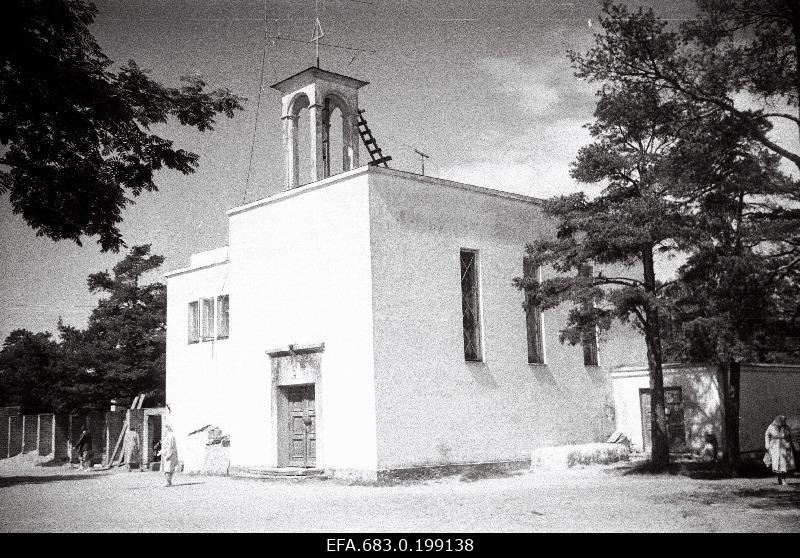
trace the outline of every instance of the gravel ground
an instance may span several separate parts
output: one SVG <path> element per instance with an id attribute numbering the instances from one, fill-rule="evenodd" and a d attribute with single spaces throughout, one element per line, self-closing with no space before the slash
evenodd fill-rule
<path id="1" fill-rule="evenodd" d="M 0 531 L 50 532 L 55 531 L 107 532 L 208 531 L 285 532 L 296 531 L 329 532 L 534 532 L 538 531 L 623 532 L 800 532 L 800 478 L 791 479 L 789 486 L 777 487 L 772 479 L 699 480 L 677 475 L 626 474 L 625 467 L 584 467 L 565 471 L 539 470 L 501 477 L 470 480 L 460 477 L 385 486 L 355 485 L 327 479 L 267 480 L 177 475 L 174 487 L 162 488 L 163 478 L 159 473 L 112 471 L 81 472 L 69 466 L 46 467 L 6 459 L 0 463 Z"/>

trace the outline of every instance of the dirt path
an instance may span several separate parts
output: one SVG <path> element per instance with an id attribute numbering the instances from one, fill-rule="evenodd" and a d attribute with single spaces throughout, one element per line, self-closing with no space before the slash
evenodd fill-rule
<path id="1" fill-rule="evenodd" d="M 592 467 L 564 472 L 542 471 L 468 482 L 456 477 L 422 483 L 381 486 L 349 485 L 332 480 L 270 481 L 224 477 L 176 476 L 177 486 L 163 488 L 159 473 L 92 472 L 83 474 L 67 467 L 39 467 L 22 470 L 0 470 L 0 531 L 330 531 L 334 532 L 419 531 L 445 532 L 568 531 L 700 531 L 767 531 L 800 532 L 800 479 L 793 478 L 790 485 L 779 489 L 770 479 L 696 480 L 681 476 L 623 475 L 619 469 Z"/>

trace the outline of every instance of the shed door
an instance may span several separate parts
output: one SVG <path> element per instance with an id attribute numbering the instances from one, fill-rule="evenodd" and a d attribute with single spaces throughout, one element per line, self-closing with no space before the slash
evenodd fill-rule
<path id="1" fill-rule="evenodd" d="M 667 418 L 667 430 L 669 442 L 670 452 L 680 452 L 686 450 L 684 418 L 681 387 L 665 387 L 665 410 Z M 649 388 L 642 388 L 640 392 L 640 402 L 644 451 L 651 451 L 651 397 Z"/>
<path id="2" fill-rule="evenodd" d="M 316 435 L 315 394 L 313 385 L 306 385 L 287 388 L 287 394 L 289 426 L 288 430 L 289 456 L 289 465 L 296 467 L 314 467 L 316 455 Z"/>

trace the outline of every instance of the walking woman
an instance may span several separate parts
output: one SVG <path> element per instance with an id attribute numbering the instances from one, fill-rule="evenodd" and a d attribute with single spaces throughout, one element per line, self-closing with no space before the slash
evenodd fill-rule
<path id="1" fill-rule="evenodd" d="M 166 487 L 172 486 L 172 478 L 178 463 L 178 454 L 174 435 L 171 427 L 168 423 L 165 427 L 165 433 L 161 442 L 161 449 L 159 453 L 161 457 L 161 466 L 166 478 Z"/>
<path id="2" fill-rule="evenodd" d="M 785 484 L 784 476 L 795 469 L 795 465 L 791 441 L 791 430 L 787 424 L 785 416 L 779 414 L 769 426 L 765 434 L 765 447 L 767 451 L 764 460 L 767 466 L 771 466 L 772 471 L 776 473 L 779 485 Z"/>

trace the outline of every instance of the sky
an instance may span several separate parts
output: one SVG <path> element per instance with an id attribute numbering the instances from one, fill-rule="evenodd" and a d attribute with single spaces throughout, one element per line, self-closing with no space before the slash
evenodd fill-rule
<path id="1" fill-rule="evenodd" d="M 543 198 L 588 188 L 570 179 L 569 166 L 580 148 L 591 140 L 584 126 L 592 120 L 596 86 L 574 78 L 565 52 L 587 50 L 593 43 L 600 3 L 593 0 L 556 1 L 534 0 L 394 0 L 127 0 L 98 0 L 99 12 L 92 31 L 107 55 L 119 65 L 132 59 L 163 83 L 177 86 L 181 75 L 201 75 L 211 88 L 225 87 L 248 100 L 233 120 L 219 119 L 213 131 L 203 133 L 171 123 L 156 131 L 200 156 L 200 166 L 193 175 L 163 170 L 155 179 L 160 192 L 143 194 L 125 212 L 121 229 L 127 245 L 152 244 L 152 252 L 165 256 L 165 264 L 148 278 L 163 281 L 164 272 L 188 266 L 190 254 L 227 245 L 227 209 L 277 193 L 284 187 L 279 94 L 268 86 L 315 63 L 314 47 L 303 43 L 311 37 L 316 12 L 326 35 L 321 41 L 360 50 L 321 47 L 321 68 L 371 82 L 360 91 L 359 103 L 384 154 L 392 155 L 392 168 L 420 172 L 416 148 L 428 154 L 425 174 Z M 82 328 L 98 297 L 87 292 L 86 276 L 112 267 L 125 253 L 102 253 L 91 237 L 81 245 L 39 237 L 11 209 L 6 195 L 0 202 L 0 339 L 16 328 L 55 332 L 59 316 L 66 323 Z M 693 1 L 676 0 L 669 2 L 629 2 L 654 7 L 661 16 L 673 19 L 692 17 Z M 256 119 L 262 58 L 265 62 L 260 108 Z M 266 41 L 263 20 L 266 5 L 268 24 Z"/>

